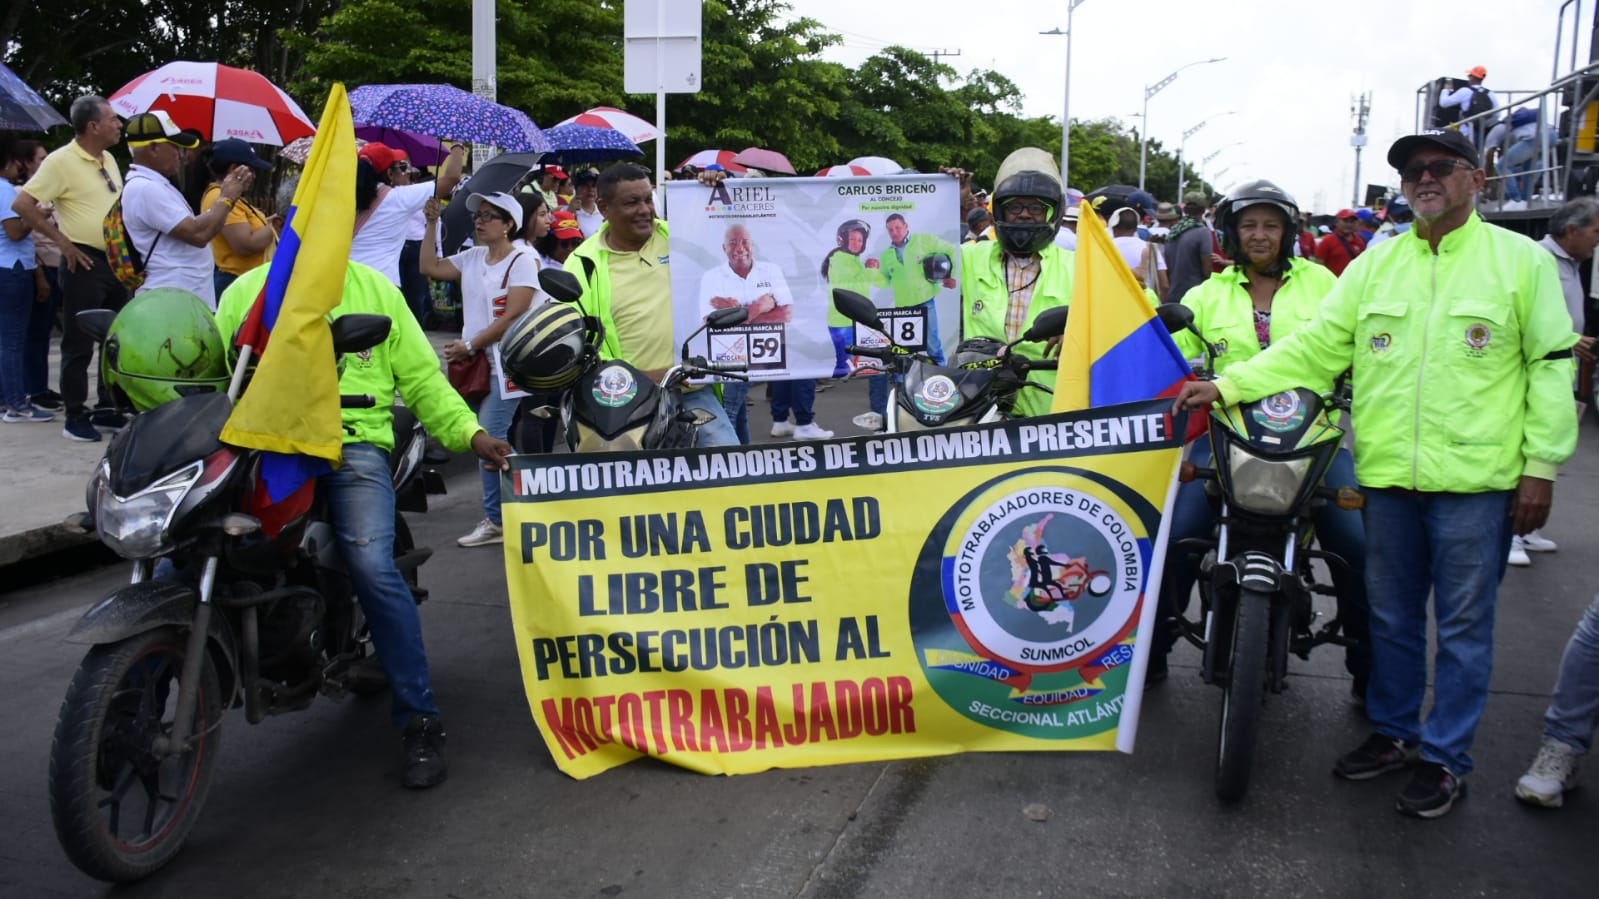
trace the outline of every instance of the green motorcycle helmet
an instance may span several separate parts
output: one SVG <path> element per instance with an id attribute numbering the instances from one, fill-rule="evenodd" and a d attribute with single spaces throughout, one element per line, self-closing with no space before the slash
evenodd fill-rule
<path id="1" fill-rule="evenodd" d="M 230 380 L 223 341 L 210 308 L 196 295 L 177 288 L 157 288 L 138 294 L 127 303 L 111 324 L 101 353 L 105 379 L 122 390 L 137 411 L 147 411 L 179 397 L 206 392 L 226 392 Z"/>

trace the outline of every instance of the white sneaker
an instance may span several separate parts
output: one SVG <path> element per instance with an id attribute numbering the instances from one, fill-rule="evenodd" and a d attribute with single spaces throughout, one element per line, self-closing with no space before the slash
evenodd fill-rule
<path id="1" fill-rule="evenodd" d="M 1531 562 L 1521 536 L 1514 536 L 1508 554 L 1507 560 L 1509 565 L 1521 567 L 1530 566 Z"/>
<path id="2" fill-rule="evenodd" d="M 1560 741 L 1545 738 L 1536 757 L 1528 771 L 1518 781 L 1514 791 L 1517 798 L 1525 803 L 1552 808 L 1560 807 L 1563 803 L 1563 794 L 1573 789 L 1578 767 L 1576 750 Z"/>
<path id="3" fill-rule="evenodd" d="M 796 440 L 825 440 L 834 437 L 834 432 L 823 428 L 814 422 L 798 426 L 793 431 L 793 435 Z"/>
<path id="4" fill-rule="evenodd" d="M 773 422 L 770 433 L 772 437 L 789 437 L 794 435 L 796 431 L 795 425 L 791 422 L 787 420 Z"/>
<path id="5" fill-rule="evenodd" d="M 1556 552 L 1559 544 L 1543 536 L 1535 530 L 1519 537 L 1522 547 L 1529 552 Z"/>
<path id="6" fill-rule="evenodd" d="M 504 543 L 502 527 L 485 518 L 468 534 L 459 538 L 457 544 L 463 547 L 471 547 Z"/>
<path id="7" fill-rule="evenodd" d="M 853 417 L 852 422 L 858 427 L 872 431 L 878 431 L 883 429 L 885 423 L 884 416 L 874 411 L 869 411 Z"/>

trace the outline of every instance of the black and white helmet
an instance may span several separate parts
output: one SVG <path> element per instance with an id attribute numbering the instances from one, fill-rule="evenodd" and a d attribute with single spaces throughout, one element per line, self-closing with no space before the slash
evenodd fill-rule
<path id="1" fill-rule="evenodd" d="M 1286 216 L 1284 235 L 1279 251 L 1275 271 L 1279 273 L 1289 268 L 1298 232 L 1300 211 L 1294 198 L 1271 181 L 1257 180 L 1243 185 L 1218 202 L 1215 217 L 1215 225 L 1221 238 L 1224 253 L 1230 258 L 1241 263 L 1246 258 L 1237 230 L 1238 217 L 1244 210 L 1257 205 L 1268 205 L 1278 209 Z"/>
<path id="2" fill-rule="evenodd" d="M 849 236 L 851 232 L 860 231 L 863 239 L 862 243 L 863 247 L 869 238 L 871 229 L 868 223 L 860 219 L 850 219 L 840 224 L 836 231 L 837 245 L 840 249 L 848 250 Z"/>
<path id="3" fill-rule="evenodd" d="M 1024 147 L 1009 154 L 1001 164 L 996 175 L 996 186 L 992 194 L 994 226 L 998 240 L 1006 252 L 1015 255 L 1030 255 L 1040 252 L 1053 242 L 1058 232 L 1066 204 L 1061 178 L 1053 156 L 1038 148 Z M 1007 201 L 1017 198 L 1037 198 L 1050 208 L 1044 222 L 1031 223 L 1007 223 L 1003 208 Z"/>
<path id="4" fill-rule="evenodd" d="M 596 358 L 595 336 L 589 322 L 575 306 L 551 301 L 528 310 L 511 325 L 500 342 L 501 361 L 508 378 L 520 388 L 533 392 L 557 392 L 573 384 Z"/>

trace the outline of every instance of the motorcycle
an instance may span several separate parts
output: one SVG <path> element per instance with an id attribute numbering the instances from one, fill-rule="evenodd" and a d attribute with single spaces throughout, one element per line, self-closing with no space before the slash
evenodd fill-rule
<path id="1" fill-rule="evenodd" d="M 601 360 L 595 355 L 569 391 L 562 396 L 559 411 L 546 405 L 531 413 L 545 418 L 558 413 L 568 449 L 573 452 L 598 452 L 655 449 L 691 448 L 696 445 L 698 429 L 712 418 L 708 412 L 683 408 L 682 399 L 685 386 L 692 380 L 711 377 L 746 381 L 747 361 L 709 360 L 689 353 L 689 347 L 701 333 L 738 326 L 748 318 L 748 309 L 736 307 L 716 310 L 682 344 L 678 363 L 669 368 L 658 385 L 633 365 L 621 360 Z M 581 302 L 582 286 L 573 273 L 546 267 L 539 274 L 541 288 L 558 302 L 573 303 L 588 316 Z M 593 345 L 603 344 L 605 333 L 597 319 L 586 318 L 594 330 Z"/>
<path id="2" fill-rule="evenodd" d="M 894 342 L 870 298 L 846 289 L 833 290 L 834 308 L 855 323 L 887 336 L 888 344 L 880 347 L 851 345 L 845 350 L 850 354 L 880 360 L 887 368 L 887 375 L 894 378 L 887 407 L 895 413 L 885 417 L 887 433 L 988 423 L 1009 417 L 1020 389 L 1031 388 L 1053 393 L 1051 388 L 1027 378 L 1032 371 L 1056 370 L 1056 359 L 1038 360 L 1010 351 L 1020 343 L 1044 341 L 1064 334 L 1069 308 L 1062 306 L 1042 311 L 1023 335 L 1008 344 L 992 338 L 968 338 L 958 346 L 949 366 L 938 364 L 931 356 L 901 347 Z"/>
<path id="3" fill-rule="evenodd" d="M 1170 609 L 1175 632 L 1203 651 L 1201 679 L 1222 689 L 1214 781 L 1216 796 L 1227 803 L 1240 799 L 1247 790 L 1264 694 L 1284 691 L 1289 655 L 1308 660 L 1310 651 L 1322 644 L 1352 645 L 1337 617 L 1317 628 L 1314 595 L 1337 596 L 1336 587 L 1319 582 L 1311 561 L 1320 560 L 1341 579 L 1350 572 L 1345 559 L 1314 547 L 1313 513 L 1328 501 L 1347 511 L 1362 508 L 1365 498 L 1354 488 L 1331 489 L 1322 484 L 1345 435 L 1328 413 L 1349 409 L 1350 395 L 1346 380 L 1325 397 L 1302 387 L 1251 402 L 1210 410 L 1209 436 L 1214 462 L 1209 469 L 1184 461 L 1178 478 L 1184 482 L 1201 479 L 1218 513 L 1213 537 L 1181 540 L 1171 549 L 1200 555 L 1200 621 Z M 1163 304 L 1158 312 L 1172 332 L 1183 328 L 1198 336 L 1207 350 L 1201 378 L 1213 379 L 1216 350 L 1193 325 L 1192 311 L 1179 304 Z"/>
<path id="4" fill-rule="evenodd" d="M 242 705 L 248 723 L 308 707 L 319 693 L 334 699 L 383 687 L 361 611 L 341 560 L 323 496 L 317 495 L 306 512 L 284 522 L 263 518 L 256 500 L 262 453 L 221 444 L 219 436 L 234 406 L 227 393 L 197 391 L 141 413 L 112 438 L 88 488 L 89 510 L 73 521 L 133 565 L 131 580 L 87 611 L 66 639 L 91 646 L 68 688 L 55 729 L 49 775 L 52 816 L 59 841 L 72 863 L 91 876 L 116 883 L 140 880 L 166 865 L 181 850 L 204 806 L 218 757 L 222 712 Z M 433 551 L 415 545 L 401 511 L 426 511 L 428 493 L 444 492 L 439 473 L 423 469 L 426 434 L 410 412 L 397 408 L 391 468 L 397 495 L 395 558 L 418 603 L 427 597 L 415 575 Z M 350 314 L 332 322 L 335 351 L 348 354 L 376 346 L 389 335 L 387 316 Z M 79 326 L 103 342 L 113 313 L 81 313 Z M 176 578 L 155 580 L 156 563 L 164 558 L 175 564 Z M 371 407 L 372 396 L 343 396 L 345 407 Z"/>

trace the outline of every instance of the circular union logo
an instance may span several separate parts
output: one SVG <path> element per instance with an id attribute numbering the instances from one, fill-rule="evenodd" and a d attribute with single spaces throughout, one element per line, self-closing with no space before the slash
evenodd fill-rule
<path id="1" fill-rule="evenodd" d="M 1467 327 L 1465 334 L 1465 342 L 1474 349 L 1480 350 L 1484 348 L 1490 343 L 1492 336 L 1490 328 L 1484 323 L 1475 323 Z"/>
<path id="2" fill-rule="evenodd" d="M 591 392 L 595 400 L 602 405 L 615 408 L 625 405 L 635 397 L 638 391 L 638 386 L 632 371 L 622 365 L 611 365 L 602 369 Z"/>
<path id="3" fill-rule="evenodd" d="M 1075 739 L 1115 728 L 1121 699 L 1095 700 L 1107 688 L 1102 678 L 1125 678 L 1133 653 L 1125 641 L 1135 625 L 1151 550 L 1148 523 L 1108 486 L 1086 474 L 1054 469 L 1023 472 L 998 479 L 969 493 L 938 522 L 921 555 L 940 559 L 935 580 L 928 564 L 919 564 L 911 590 L 912 634 L 925 675 L 942 700 L 965 717 L 995 729 L 1049 739 Z"/>
<path id="4" fill-rule="evenodd" d="M 953 380 L 946 375 L 935 375 L 924 380 L 913 398 L 914 405 L 922 412 L 929 415 L 941 415 L 953 409 L 958 403 L 958 390 Z"/>
<path id="5" fill-rule="evenodd" d="M 1253 412 L 1253 419 L 1262 426 L 1276 432 L 1286 432 L 1296 430 L 1305 420 L 1305 409 L 1297 393 L 1293 391 L 1285 391 L 1259 400 Z"/>

